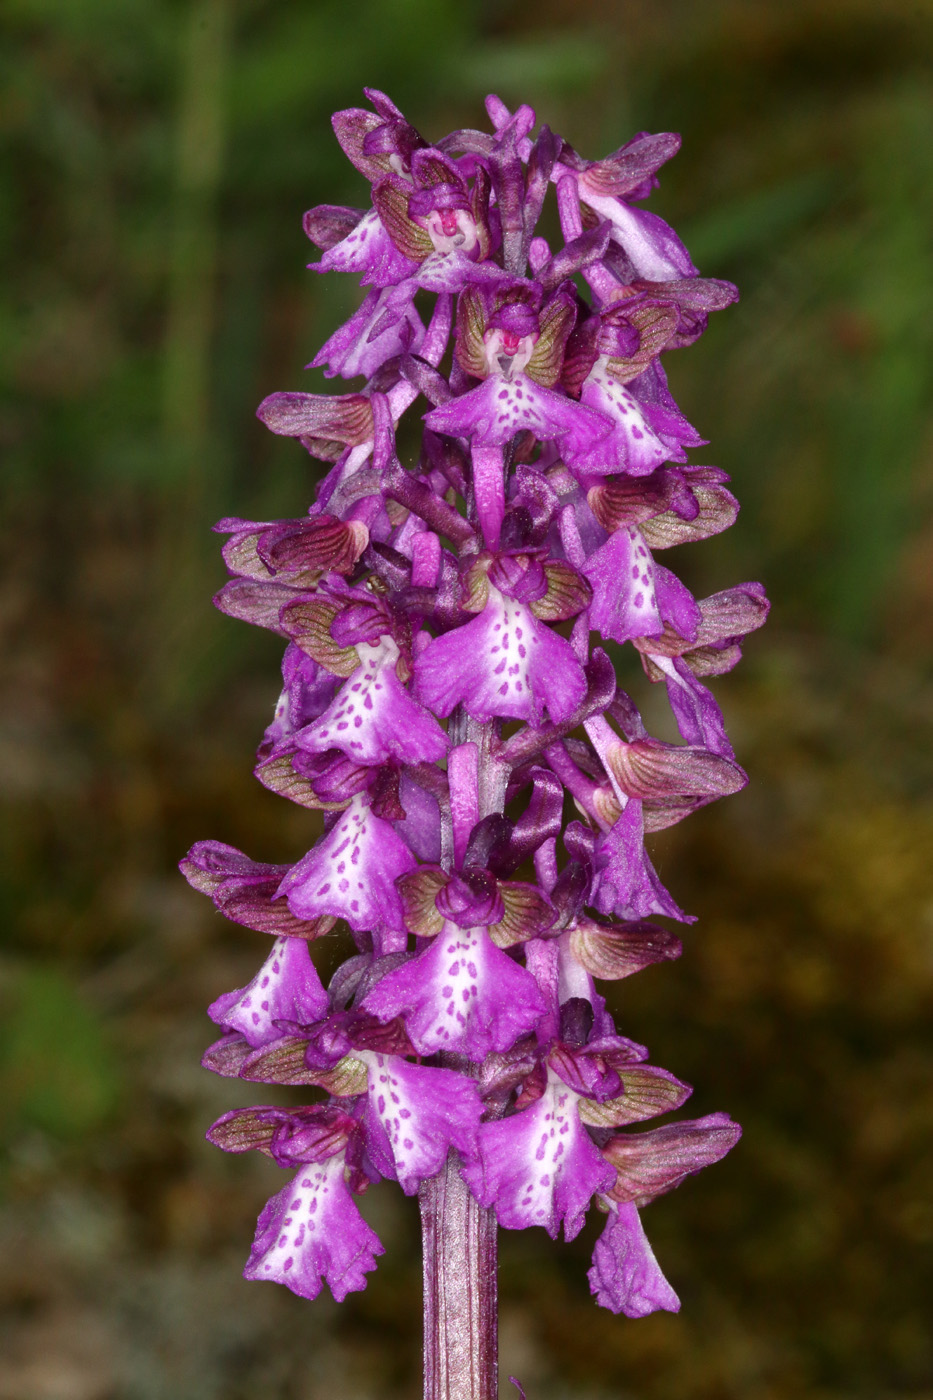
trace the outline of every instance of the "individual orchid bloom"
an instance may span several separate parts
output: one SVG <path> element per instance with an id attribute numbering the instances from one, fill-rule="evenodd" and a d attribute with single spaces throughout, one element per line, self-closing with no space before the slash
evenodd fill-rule
<path id="1" fill-rule="evenodd" d="M 459 299 L 456 344 L 457 361 L 466 374 L 482 380 L 480 386 L 426 413 L 425 422 L 434 431 L 470 440 L 477 508 L 488 546 L 497 546 L 505 507 L 503 447 L 520 432 L 531 432 L 541 441 L 556 441 L 566 457 L 588 454 L 611 429 L 610 420 L 553 391 L 560 375 L 564 347 L 575 317 L 574 295 L 569 284 L 562 287 L 537 311 L 540 290 L 531 284 L 496 293 L 490 307 L 486 293 L 467 287 Z"/>
<path id="2" fill-rule="evenodd" d="M 700 616 L 699 609 L 691 594 L 670 571 L 656 564 L 641 532 L 634 526 L 621 526 L 586 562 L 582 569 L 594 591 L 589 615 L 590 623 L 605 637 L 618 642 L 661 636 L 668 622 L 680 635 L 696 638 Z"/>
<path id="3" fill-rule="evenodd" d="M 387 360 L 399 355 L 417 352 L 425 336 L 425 327 L 414 305 L 414 293 L 404 282 L 400 287 L 394 282 L 382 290 L 373 289 L 350 319 L 331 336 L 310 363 L 309 367 L 323 367 L 325 377 L 341 376 L 346 380 L 362 374 L 368 381 Z"/>
<path id="4" fill-rule="evenodd" d="M 368 1069 L 367 1104 L 363 1120 L 369 1156 L 383 1176 L 397 1180 L 406 1194 L 414 1194 L 422 1181 L 437 1174 L 452 1147 L 467 1161 L 473 1161 L 482 1107 L 474 1083 L 450 1070 L 413 1065 L 398 1057 L 364 1050 L 357 1053 Z"/>
<path id="5" fill-rule="evenodd" d="M 634 208 L 631 203 L 646 198 L 656 184 L 655 171 L 679 150 L 680 138 L 669 133 L 654 135 L 643 133 L 608 157 L 596 162 L 581 161 L 579 157 L 568 159 L 569 151 L 565 146 L 564 158 L 555 169 L 555 175 L 568 200 L 574 200 L 579 210 L 588 210 L 611 223 L 613 240 L 620 248 L 634 276 L 657 282 L 696 275 L 697 271 L 681 241 L 666 222 L 648 211 Z M 574 223 L 567 217 L 561 200 L 561 212 L 565 219 L 564 236 L 573 236 Z"/>
<path id="6" fill-rule="evenodd" d="M 427 1055 L 442 1051 L 462 1054 L 478 1064 L 490 1053 L 504 1051 L 534 1029 L 544 1006 L 532 975 L 494 945 L 484 927 L 465 929 L 447 921 L 426 950 L 390 973 L 368 993 L 362 1007 L 385 1021 L 401 1015 L 417 1053 Z"/>
<path id="7" fill-rule="evenodd" d="M 553 391 L 560 377 L 564 347 L 575 317 L 575 300 L 569 283 L 561 286 L 539 310 L 540 289 L 533 284 L 513 284 L 493 293 L 469 286 L 461 293 L 458 307 L 456 349 L 458 364 L 468 375 L 484 383 L 424 416 L 426 423 L 435 431 L 469 438 L 475 446 L 501 446 L 517 432 L 529 429 L 541 440 L 569 441 L 577 450 L 606 434 L 610 424 Z"/>
<path id="8" fill-rule="evenodd" d="M 601 475 L 619 470 L 631 475 L 647 475 L 668 458 L 684 460 L 683 446 L 697 437 L 692 430 L 683 438 L 680 418 L 673 416 L 668 408 L 643 402 L 628 388 L 676 338 L 678 312 L 664 301 L 636 294 L 622 299 L 620 287 L 617 299 L 599 313 L 582 319 L 570 337 L 561 378 L 569 392 L 613 423 L 612 431 L 589 452 L 566 459 L 573 470 Z"/>
<path id="9" fill-rule="evenodd" d="M 686 915 L 662 884 L 644 847 L 644 820 L 641 801 L 630 798 L 612 828 L 597 840 L 594 852 L 595 874 L 592 895 L 593 906 L 601 913 L 631 920 L 640 920 L 658 914 L 686 922 L 695 922 L 694 916 Z"/>
<path id="10" fill-rule="evenodd" d="M 228 1031 L 240 1031 L 251 1046 L 259 1046 L 277 1038 L 280 1033 L 275 1023 L 281 1020 L 310 1023 L 322 1019 L 331 1005 L 309 955 L 307 942 L 293 937 L 279 937 L 275 941 L 271 952 L 260 970 L 246 987 L 221 996 L 207 1010 L 214 1021 Z"/>
<path id="11" fill-rule="evenodd" d="M 415 692 L 418 698 L 438 715 L 448 716 L 457 704 L 462 704 L 473 718 L 483 723 L 495 717 L 525 720 L 528 724 L 539 725 L 544 710 L 558 723 L 571 715 L 587 690 L 583 670 L 569 643 L 534 617 L 529 607 L 500 593 L 491 583 L 483 612 L 467 625 L 434 639 L 415 661 Z"/>
<path id="12" fill-rule="evenodd" d="M 373 201 L 383 223 L 401 253 L 412 261 L 422 263 L 433 255 L 459 254 L 472 262 L 485 260 L 491 251 L 492 235 L 489 225 L 489 177 L 483 166 L 478 163 L 472 191 L 455 163 L 439 150 L 424 148 L 413 153 L 409 178 L 389 173 L 373 187 Z"/>
<path id="13" fill-rule="evenodd" d="M 700 277 L 676 234 L 641 205 L 680 138 L 642 133 L 602 161 L 587 161 L 525 107 L 486 100 L 492 130 L 458 129 L 430 145 L 385 94 L 367 89 L 371 109 L 347 108 L 333 117 L 339 145 L 373 190 L 371 209 L 322 204 L 305 214 L 304 230 L 323 253 L 313 270 L 354 272 L 369 291 L 310 363 L 362 387 L 338 394 L 269 393 L 260 420 L 328 465 L 305 518 L 220 521 L 229 578 L 214 600 L 225 615 L 266 628 L 285 641 L 281 694 L 259 748 L 256 777 L 324 824 L 307 853 L 291 866 L 262 864 L 222 841 L 197 842 L 181 867 L 222 915 L 273 940 L 249 984 L 216 997 L 209 1012 L 222 1031 L 202 1063 L 231 1081 L 313 1087 L 328 1100 L 307 1108 L 240 1108 L 218 1120 L 209 1137 L 226 1151 L 259 1150 L 298 1175 L 263 1210 L 245 1274 L 314 1299 L 327 1283 L 336 1299 L 362 1287 L 382 1248 L 352 1199 L 380 1176 L 418 1197 L 424 1230 L 426 1387 L 439 1395 L 455 1373 L 495 1384 L 495 1225 L 577 1235 L 592 1204 L 608 1215 L 588 1276 L 598 1304 L 632 1318 L 680 1306 L 644 1235 L 639 1210 L 730 1150 L 740 1131 L 723 1113 L 632 1132 L 631 1126 L 680 1109 L 691 1090 L 617 1029 L 601 986 L 680 955 L 680 941 L 653 916 L 691 923 L 650 863 L 645 838 L 745 784 L 707 678 L 729 672 L 768 611 L 762 587 L 749 582 L 697 600 L 658 553 L 726 530 L 739 512 L 724 471 L 685 460 L 702 439 L 672 398 L 661 358 L 697 340 L 712 313 L 736 299 L 732 284 Z M 608 644 L 633 647 L 650 682 L 664 682 L 680 743 L 653 738 L 616 675 Z M 347 924 L 354 945 L 322 986 L 307 944 Z M 561 243 L 537 231 L 546 196 L 555 190 Z M 413 449 L 402 419 L 424 397 L 422 449 Z M 579 818 L 564 820 L 568 794 Z"/>
<path id="14" fill-rule="evenodd" d="M 235 1111 L 218 1120 L 207 1137 L 226 1150 L 236 1152 L 255 1148 L 274 1158 L 282 1166 L 300 1168 L 292 1180 L 266 1204 L 259 1218 L 254 1243 L 243 1275 L 248 1279 L 283 1283 L 302 1298 L 315 1299 L 326 1282 L 337 1302 L 365 1287 L 365 1274 L 376 1267 L 376 1258 L 385 1251 L 376 1234 L 360 1216 L 347 1181 L 346 1149 L 359 1130 L 354 1120 L 341 1111 L 320 1107 L 296 1113 L 273 1108 Z"/>
<path id="15" fill-rule="evenodd" d="M 418 388 L 403 380 L 394 384 L 385 395 L 378 393 L 325 396 L 296 392 L 267 395 L 256 412 L 260 420 L 276 434 L 297 437 L 311 454 L 324 460 L 338 462 L 340 479 L 354 474 L 371 457 L 377 470 L 383 470 L 394 454 L 394 425 L 417 396 Z M 429 365 L 436 366 L 446 349 L 451 325 L 450 301 L 446 295 L 441 295 L 428 328 L 420 344 L 419 355 Z"/>
<path id="16" fill-rule="evenodd" d="M 374 209 L 364 213 L 321 206 L 306 213 L 304 224 L 307 235 L 326 251 L 319 263 L 310 265 L 312 270 L 323 272 L 338 271 L 361 273 L 363 283 L 380 287 L 394 286 L 415 270 L 416 264 L 399 252 Z M 373 88 L 365 92 L 377 110 L 347 109 L 335 114 L 333 120 L 335 135 L 348 158 L 372 183 L 392 171 L 402 176 L 409 175 L 413 153 L 427 143 L 387 97 Z"/>
<path id="17" fill-rule="evenodd" d="M 639 1318 L 659 1310 L 679 1312 L 681 1302 L 663 1274 L 644 1232 L 637 1208 L 633 1204 L 617 1205 L 613 1203 L 609 1209 L 605 1227 L 594 1249 L 592 1266 L 588 1274 L 591 1291 L 600 1305 L 615 1313 L 622 1313 L 631 1318 Z"/>
<path id="18" fill-rule="evenodd" d="M 480 1202 L 494 1210 L 500 1226 L 513 1229 L 542 1224 L 555 1239 L 563 1223 L 565 1239 L 573 1239 L 583 1226 L 585 1212 L 594 1194 L 608 1188 L 614 1174 L 581 1123 L 577 1109 L 579 1097 L 550 1069 L 545 1090 L 527 1109 L 502 1120 L 484 1124 L 479 1131 L 480 1164 L 466 1170 L 465 1177 Z"/>
<path id="19" fill-rule="evenodd" d="M 638 1208 L 679 1185 L 689 1175 L 724 1157 L 741 1137 L 741 1130 L 726 1114 L 716 1113 L 697 1120 L 674 1123 L 646 1132 L 616 1136 L 603 1149 L 604 1156 L 617 1168 L 617 1181 L 602 1202 L 608 1211 L 606 1226 L 595 1247 L 589 1278 L 591 1289 L 601 1306 L 630 1317 L 642 1317 L 655 1310 L 679 1311 L 679 1300 L 660 1270 L 641 1223 Z"/>
<path id="20" fill-rule="evenodd" d="M 415 859 L 408 847 L 389 822 L 376 816 L 363 796 L 358 794 L 337 818 L 324 839 L 284 875 L 277 893 L 286 897 L 290 911 L 298 918 L 312 919 L 327 915 L 344 918 L 356 932 L 371 931 L 380 938 L 383 953 L 393 950 L 404 937 L 401 902 L 394 881 L 415 867 Z"/>
<path id="21" fill-rule="evenodd" d="M 448 746 L 447 736 L 430 713 L 414 701 L 396 674 L 400 648 L 390 635 L 383 634 L 375 644 L 356 643 L 360 664 L 322 715 L 295 736 L 298 747 L 310 753 L 323 753 L 335 747 L 360 764 L 381 764 L 394 760 L 404 763 L 436 762 L 444 756 Z"/>
<path id="22" fill-rule="evenodd" d="M 254 1243 L 243 1275 L 246 1279 L 283 1283 L 299 1296 L 314 1300 L 326 1281 L 336 1301 L 343 1301 L 347 1294 L 365 1287 L 365 1274 L 376 1267 L 376 1257 L 385 1251 L 371 1227 L 363 1220 L 346 1183 L 343 1156 L 336 1153 L 324 1161 L 310 1163 L 296 1174 L 292 1181 L 267 1203 L 259 1218 Z"/>

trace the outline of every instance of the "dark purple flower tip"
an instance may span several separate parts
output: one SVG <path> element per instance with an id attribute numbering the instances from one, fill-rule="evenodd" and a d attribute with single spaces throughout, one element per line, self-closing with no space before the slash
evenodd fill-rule
<path id="1" fill-rule="evenodd" d="M 549 1066 L 574 1092 L 599 1103 L 613 1100 L 623 1092 L 623 1081 L 618 1071 L 606 1056 L 595 1053 L 588 1053 L 585 1044 L 566 1044 L 562 1036 L 561 1041 L 552 1049 L 548 1059 Z M 573 1005 L 583 999 L 574 998 L 561 1006 L 561 1027 L 566 1029 L 575 1041 L 584 1030 L 588 1034 L 584 1005 L 590 1008 L 590 1029 L 592 1025 L 593 1008 L 587 1001 L 581 1006 Z"/>
<path id="2" fill-rule="evenodd" d="M 350 647 L 361 643 L 376 644 L 381 636 L 393 630 L 388 610 L 381 600 L 373 598 L 362 601 L 351 601 L 336 614 L 330 627 L 330 634 L 340 647 Z"/>
<path id="3" fill-rule="evenodd" d="M 530 554 L 519 554 L 513 555 L 499 554 L 489 570 L 489 580 L 504 594 L 520 602 L 529 604 L 542 598 L 548 592 L 548 580 L 541 562 Z"/>
<path id="4" fill-rule="evenodd" d="M 415 191 L 408 200 L 408 215 L 413 219 L 427 219 L 431 213 L 459 210 L 470 211 L 470 202 L 468 196 L 461 187 L 451 184 L 439 184 Z M 457 233 L 457 221 L 453 216 L 448 227 L 444 225 L 444 231 L 452 236 Z"/>
<path id="5" fill-rule="evenodd" d="M 276 1126 L 270 1145 L 272 1156 L 279 1167 L 292 1168 L 308 1163 L 324 1161 L 343 1149 L 350 1136 L 359 1130 L 359 1124 L 337 1105 L 320 1105 L 308 1110 L 301 1110 L 289 1112 Z"/>
<path id="6" fill-rule="evenodd" d="M 585 1045 L 592 1031 L 594 1022 L 594 1013 L 592 1005 L 588 1000 L 578 997 L 573 997 L 561 1004 L 559 1037 L 564 1046 L 572 1050 L 578 1049 Z"/>
<path id="7" fill-rule="evenodd" d="M 463 862 L 464 870 L 491 870 L 498 874 L 508 873 L 511 869 L 510 858 L 514 824 L 507 818 L 499 814 L 489 814 L 472 828 L 466 847 Z"/>
<path id="8" fill-rule="evenodd" d="M 537 336 L 539 332 L 539 317 L 537 311 L 524 300 L 508 301 L 493 312 L 486 325 L 486 333 L 497 330 L 501 331 L 505 343 L 511 336 L 515 342 L 512 353 L 520 340 L 526 336 Z"/>
<path id="9" fill-rule="evenodd" d="M 498 923 L 504 916 L 504 906 L 495 878 L 489 871 L 474 869 L 465 871 L 462 876 L 454 874 L 447 885 L 439 891 L 435 898 L 436 907 L 443 917 L 464 928 L 470 928 Z"/>

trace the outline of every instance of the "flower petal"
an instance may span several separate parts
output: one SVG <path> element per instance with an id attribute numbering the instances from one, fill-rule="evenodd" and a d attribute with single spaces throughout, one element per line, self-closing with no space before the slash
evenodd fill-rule
<path id="1" fill-rule="evenodd" d="M 560 440 L 569 454 L 576 455 L 590 450 L 610 431 L 611 423 L 584 406 L 537 384 L 526 375 L 518 374 L 510 381 L 498 374 L 490 377 L 475 389 L 431 410 L 424 419 L 431 430 L 453 436 L 470 437 L 475 444 L 483 446 L 504 445 L 520 432 L 529 430 L 541 441 Z"/>
<path id="2" fill-rule="evenodd" d="M 534 617 L 524 604 L 506 598 L 491 583 L 485 609 L 475 620 L 435 639 L 415 662 L 416 695 L 436 713 L 447 717 L 458 703 L 463 703 L 472 717 L 484 722 L 495 716 L 525 720 L 538 726 L 544 706 L 555 724 L 568 719 L 587 691 L 584 672 L 569 643 Z"/>
<path id="3" fill-rule="evenodd" d="M 635 526 L 622 526 L 587 560 L 583 570 L 593 589 L 593 598 L 590 608 L 590 625 L 604 637 L 621 643 L 640 636 L 659 636 L 664 630 L 656 594 L 654 562 L 640 533 Z"/>
<path id="4" fill-rule="evenodd" d="M 483 1109 L 473 1080 L 451 1070 L 414 1065 L 398 1057 L 363 1051 L 357 1053 L 369 1068 L 368 1099 L 364 1117 L 367 1149 L 373 1162 L 383 1176 L 398 1180 L 405 1194 L 414 1195 L 421 1181 L 438 1173 L 453 1146 L 469 1161 L 475 1160 L 477 1130 Z"/>
<path id="5" fill-rule="evenodd" d="M 617 1314 L 622 1313 L 631 1318 L 643 1317 L 657 1310 L 680 1311 L 680 1301 L 661 1271 L 642 1226 L 637 1208 L 630 1203 L 611 1210 L 604 1230 L 594 1249 L 592 1266 L 588 1273 L 591 1291 L 600 1305 Z"/>
<path id="6" fill-rule="evenodd" d="M 221 996 L 207 1009 L 211 1018 L 226 1031 L 240 1031 L 252 1047 L 258 1047 L 280 1037 L 281 1031 L 273 1024 L 277 1020 L 286 1020 L 309 1025 L 327 1015 L 331 1003 L 310 957 L 307 942 L 299 938 L 279 937 L 274 942 L 271 953 L 256 976 L 246 987 Z"/>
<path id="7" fill-rule="evenodd" d="M 323 366 L 326 377 L 340 376 L 348 379 L 363 374 L 368 380 L 388 359 L 415 348 L 424 334 L 424 326 L 414 306 L 415 284 L 405 282 L 400 286 L 371 291 L 357 311 L 327 341 L 311 362 L 312 367 Z"/>
<path id="8" fill-rule="evenodd" d="M 325 836 L 283 879 L 278 892 L 286 895 L 290 909 L 299 918 L 312 918 L 324 912 L 345 918 L 353 929 L 378 932 L 403 930 L 401 901 L 395 886 L 396 878 L 414 868 L 417 862 L 408 847 L 389 822 L 375 816 L 359 793 Z"/>
<path id="9" fill-rule="evenodd" d="M 432 763 L 443 757 L 448 747 L 447 736 L 432 716 L 412 698 L 397 676 L 398 646 L 387 634 L 375 645 L 360 642 L 356 647 L 361 663 L 320 718 L 296 736 L 298 747 L 319 754 L 336 747 L 356 762 L 368 765 L 382 764 L 394 759 L 403 764 Z"/>
<path id="10" fill-rule="evenodd" d="M 628 920 L 640 920 L 659 913 L 685 922 L 693 922 L 694 918 L 685 914 L 662 885 L 644 848 L 644 827 L 640 800 L 631 799 L 614 825 L 597 843 L 595 850 L 596 874 L 593 885 L 592 902 L 601 913 L 618 916 Z"/>
<path id="11" fill-rule="evenodd" d="M 494 1209 L 500 1226 L 516 1229 L 542 1224 L 555 1239 L 563 1221 L 565 1239 L 573 1239 L 582 1227 L 585 1211 L 594 1193 L 609 1188 L 611 1172 L 605 1172 L 606 1163 L 580 1122 L 576 1107 L 578 1096 L 550 1071 L 544 1095 L 519 1114 L 481 1126 L 479 1137 L 481 1167 L 468 1168 L 462 1173 L 481 1204 Z"/>
<path id="12" fill-rule="evenodd" d="M 348 1293 L 365 1288 L 365 1274 L 376 1267 L 376 1257 L 385 1251 L 377 1236 L 360 1215 L 344 1179 L 344 1153 L 338 1153 L 325 1161 L 305 1166 L 287 1186 L 269 1201 L 259 1218 L 255 1240 L 244 1274 L 247 1279 L 281 1282 L 301 1297 L 315 1299 L 326 1281 L 336 1301 L 342 1301 Z"/>
<path id="13" fill-rule="evenodd" d="M 581 402 L 612 422 L 612 430 L 588 451 L 567 459 L 572 468 L 604 475 L 619 471 L 638 476 L 647 475 L 669 458 L 667 448 L 651 427 L 649 414 L 629 390 L 616 382 L 608 373 L 601 357 L 594 366 L 583 386 Z"/>
<path id="14" fill-rule="evenodd" d="M 449 922 L 424 953 L 390 973 L 369 992 L 361 1007 L 385 1022 L 401 1014 L 417 1053 L 426 1055 L 442 1050 L 455 1051 L 478 1063 L 491 1052 L 503 1052 L 531 1030 L 546 1008 L 533 977 L 492 943 L 484 928 L 461 929 Z"/>
<path id="15" fill-rule="evenodd" d="M 695 275 L 697 271 L 684 245 L 667 223 L 658 216 L 646 210 L 635 209 L 614 196 L 602 194 L 589 185 L 585 174 L 580 181 L 581 199 L 603 218 L 611 221 L 614 238 L 624 250 L 637 276 L 652 281 L 662 281 Z"/>
<path id="16" fill-rule="evenodd" d="M 361 285 L 371 285 L 378 288 L 397 285 L 417 271 L 418 264 L 399 252 L 382 223 L 376 209 L 371 209 L 345 238 L 326 251 L 319 262 L 308 264 L 309 269 L 324 273 L 332 271 L 362 273 Z"/>

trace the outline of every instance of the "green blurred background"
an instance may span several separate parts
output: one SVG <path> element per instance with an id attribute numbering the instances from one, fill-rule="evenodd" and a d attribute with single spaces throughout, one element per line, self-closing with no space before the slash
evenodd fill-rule
<path id="1" fill-rule="evenodd" d="M 265 940 L 222 921 L 182 883 L 174 864 L 193 840 L 215 836 L 266 860 L 293 860 L 311 844 L 314 817 L 261 789 L 250 776 L 252 751 L 277 695 L 279 643 L 213 612 L 209 597 L 223 577 L 213 519 L 302 514 L 313 486 L 309 458 L 256 425 L 253 408 L 270 390 L 317 386 L 301 367 L 356 302 L 354 280 L 309 275 L 300 214 L 317 201 L 363 203 L 364 186 L 331 137 L 330 110 L 360 103 L 363 83 L 385 88 L 428 137 L 482 122 L 485 92 L 525 101 L 588 156 L 604 155 L 639 130 L 681 130 L 685 141 L 651 206 L 679 228 L 704 273 L 736 280 L 744 295 L 695 348 L 666 357 L 678 401 L 712 445 L 693 456 L 728 468 L 745 509 L 728 537 L 686 550 L 673 564 L 702 592 L 761 577 L 775 605 L 738 672 L 715 683 L 752 786 L 656 840 L 655 858 L 678 900 L 700 916 L 679 964 L 646 971 L 613 998 L 623 1028 L 696 1088 L 695 1113 L 728 1108 L 747 1130 L 731 1159 L 649 1208 L 646 1225 L 684 1311 L 632 1323 L 596 1309 L 584 1280 L 593 1231 L 568 1247 L 527 1232 L 502 1237 L 502 1360 L 537 1400 L 933 1396 L 931 1206 L 933 914 L 931 772 L 933 592 L 933 356 L 933 7 L 910 0 L 539 0 L 533 5 L 404 0 L 5 0 L 0 51 L 0 235 L 8 280 L 0 314 L 2 577 L 2 955 L 0 959 L 0 1351 L 0 1400 L 362 1400 L 418 1394 L 420 1282 L 415 1205 L 382 1186 L 365 1199 L 388 1250 L 364 1295 L 310 1304 L 239 1278 L 258 1209 L 280 1180 L 269 1163 L 226 1158 L 201 1141 L 212 1117 L 254 1094 L 200 1071 L 208 1000 L 253 975 Z"/>

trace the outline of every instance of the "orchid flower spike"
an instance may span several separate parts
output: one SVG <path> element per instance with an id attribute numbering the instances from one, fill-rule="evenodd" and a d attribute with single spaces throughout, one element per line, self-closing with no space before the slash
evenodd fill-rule
<path id="1" fill-rule="evenodd" d="M 632 1318 L 680 1305 L 644 1234 L 641 1209 L 732 1148 L 741 1131 L 724 1113 L 639 1126 L 680 1108 L 692 1090 L 618 1030 L 598 987 L 680 954 L 673 924 L 693 922 L 661 882 L 646 849 L 647 836 L 745 784 L 707 680 L 730 669 L 769 605 L 755 582 L 697 600 L 657 554 L 728 528 L 738 509 L 721 470 L 687 461 L 702 439 L 673 402 L 660 357 L 692 344 L 736 289 L 700 276 L 673 230 L 642 206 L 680 138 L 642 133 L 603 160 L 586 161 L 524 108 L 488 99 L 492 131 L 458 130 L 431 145 L 383 93 L 367 89 L 368 106 L 335 114 L 336 139 L 367 184 L 361 210 L 321 205 L 305 215 L 304 229 L 323 252 L 313 271 L 355 274 L 366 294 L 311 362 L 348 382 L 340 394 L 272 393 L 258 409 L 263 423 L 327 465 L 306 516 L 275 522 L 221 520 L 230 579 L 215 599 L 225 613 L 276 632 L 285 643 L 282 693 L 260 746 L 256 774 L 266 786 L 312 812 L 323 831 L 294 865 L 265 865 L 216 840 L 196 844 L 181 869 L 226 917 L 273 939 L 249 985 L 220 993 L 209 1011 L 222 1033 L 203 1061 L 220 1075 L 315 1090 L 306 1108 L 250 1107 L 224 1114 L 207 1135 L 225 1151 L 259 1150 L 295 1176 L 264 1208 L 244 1273 L 314 1299 L 326 1284 L 337 1300 L 363 1287 L 383 1248 L 355 1199 L 382 1177 L 420 1198 L 426 1246 L 426 1385 L 441 1400 L 453 1365 L 470 1365 L 491 1395 L 495 1370 L 495 1229 L 540 1228 L 572 1240 L 592 1208 L 606 1216 L 588 1277 L 597 1304 Z M 650 682 L 666 686 L 681 743 L 653 739 L 598 642 L 632 645 Z M 312 944 L 326 937 L 346 955 L 326 988 L 316 972 Z M 424 419 L 421 452 L 402 460 L 395 430 L 404 413 Z M 564 243 L 553 250 L 535 228 L 553 186 Z M 467 1353 L 447 1354 L 450 1337 L 468 1337 Z M 577 810 L 565 824 L 565 794 Z"/>

